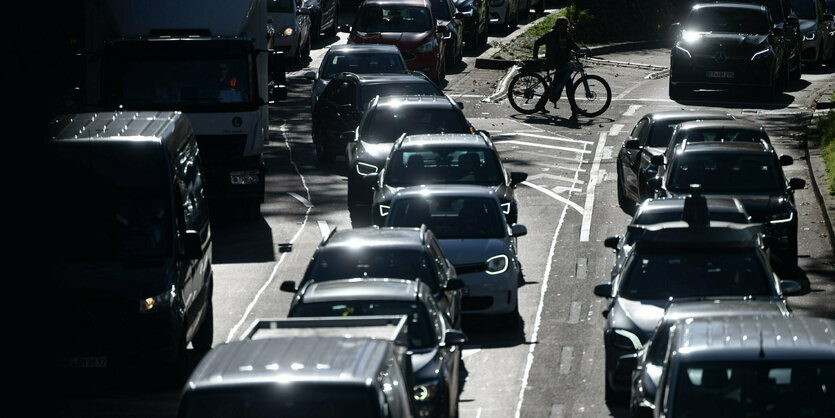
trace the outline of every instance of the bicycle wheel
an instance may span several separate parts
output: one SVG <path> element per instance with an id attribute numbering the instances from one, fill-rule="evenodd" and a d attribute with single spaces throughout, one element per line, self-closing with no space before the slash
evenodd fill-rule
<path id="1" fill-rule="evenodd" d="M 582 78 L 577 79 L 574 84 L 572 91 L 569 92 L 568 97 L 571 106 L 579 113 L 586 116 L 598 116 L 607 110 L 611 102 L 612 96 L 610 87 L 606 81 L 601 77 L 596 75 L 589 75 L 584 79 L 588 82 L 589 94 L 587 94 Z"/>
<path id="2" fill-rule="evenodd" d="M 519 73 L 510 82 L 508 90 L 508 99 L 512 107 L 519 112 L 525 114 L 531 114 L 540 109 L 540 102 L 544 102 L 543 98 L 545 97 L 547 88 L 546 82 L 542 76 L 536 73 Z"/>

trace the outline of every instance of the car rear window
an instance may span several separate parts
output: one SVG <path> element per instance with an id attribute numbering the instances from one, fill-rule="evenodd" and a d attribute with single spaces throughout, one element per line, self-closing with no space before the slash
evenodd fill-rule
<path id="1" fill-rule="evenodd" d="M 379 53 L 333 52 L 328 54 L 320 74 L 320 78 L 330 79 L 343 72 L 349 72 L 357 74 L 390 73 L 405 73 L 407 70 L 399 53 Z"/>
<path id="2" fill-rule="evenodd" d="M 369 6 L 361 8 L 356 18 L 354 27 L 357 32 L 426 32 L 431 31 L 433 26 L 429 9 L 424 7 L 415 7 L 391 5 L 383 6 Z"/>
<path id="3" fill-rule="evenodd" d="M 316 282 L 344 279 L 369 277 L 374 278 L 396 278 L 412 280 L 418 279 L 424 282 L 434 291 L 438 291 L 439 287 L 426 253 L 421 249 L 410 250 L 381 247 L 382 248 L 355 248 L 325 251 L 320 251 L 314 259 L 310 279 Z"/>
<path id="4" fill-rule="evenodd" d="M 400 107 L 377 107 L 362 124 L 359 135 L 362 140 L 372 143 L 393 143 L 402 135 L 445 133 L 470 133 L 470 125 L 459 111 L 450 108 L 444 109 L 431 109 Z"/>
<path id="5" fill-rule="evenodd" d="M 417 148 L 412 150 L 398 150 L 391 157 L 386 176 L 386 184 L 397 187 L 405 187 L 426 184 L 460 184 L 497 185 L 503 183 L 504 179 L 498 157 L 492 149 L 478 148 L 462 148 L 447 146 L 434 149 Z"/>
<path id="6" fill-rule="evenodd" d="M 370 84 L 364 84 L 361 89 L 361 93 L 363 108 L 366 108 L 368 104 L 375 96 L 379 96 L 383 97 L 387 96 L 414 95 L 439 96 L 443 94 L 432 82 L 426 80 L 422 81 L 402 82 L 390 82 Z"/>
<path id="7" fill-rule="evenodd" d="M 776 193 L 785 188 L 784 182 L 776 164 L 776 158 L 770 153 L 763 152 L 758 154 L 739 154 L 733 153 L 721 154 L 717 153 L 684 155 L 673 159 L 667 186 L 668 190 L 679 192 L 689 191 L 690 184 L 700 184 L 704 193 Z"/>
<path id="8" fill-rule="evenodd" d="M 424 224 L 440 239 L 456 238 L 469 239 L 501 238 L 505 236 L 505 227 L 500 210 L 496 201 L 491 199 L 445 196 L 407 198 L 397 199 L 393 202 L 390 215 L 385 226 L 404 227 L 414 227 Z"/>

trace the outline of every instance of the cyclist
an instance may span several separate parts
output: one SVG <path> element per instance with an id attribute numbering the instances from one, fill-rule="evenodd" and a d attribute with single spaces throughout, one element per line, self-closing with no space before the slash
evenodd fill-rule
<path id="1" fill-rule="evenodd" d="M 549 97 L 552 102 L 556 104 L 561 95 L 565 83 L 557 81 L 564 78 L 569 70 L 568 66 L 570 59 L 571 51 L 579 52 L 581 49 L 568 31 L 569 23 L 567 17 L 558 17 L 555 22 L 552 30 L 545 34 L 534 42 L 533 51 L 533 55 L 534 59 L 539 59 L 539 49 L 541 45 L 546 45 L 546 69 L 551 70 L 557 70 L 553 77 L 555 81 L 552 85 Z M 576 110 L 572 108 L 572 116 Z"/>

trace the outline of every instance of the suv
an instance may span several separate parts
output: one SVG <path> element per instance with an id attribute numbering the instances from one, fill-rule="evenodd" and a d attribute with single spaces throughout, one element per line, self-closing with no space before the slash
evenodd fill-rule
<path id="1" fill-rule="evenodd" d="M 702 319 L 676 321 L 672 328 L 656 397 L 655 417 L 761 416 L 798 417 L 821 417 L 835 415 L 835 403 L 831 392 L 835 384 L 835 322 L 831 319 L 798 316 L 785 318 L 777 316 L 749 317 L 716 316 Z"/>
<path id="2" fill-rule="evenodd" d="M 671 50 L 669 93 L 671 99 L 681 99 L 694 89 L 705 88 L 730 88 L 743 87 L 770 100 L 783 89 L 789 77 L 787 44 L 784 28 L 776 23 L 766 7 L 735 3 L 702 3 L 693 6 Z"/>
<path id="3" fill-rule="evenodd" d="M 48 141 L 44 165 L 51 180 L 43 184 L 43 206 L 61 208 L 45 220 L 52 244 L 61 249 L 51 256 L 49 281 L 59 295 L 69 301 L 55 318 L 55 327 L 62 334 L 55 340 L 66 366 L 70 368 L 107 369 L 137 365 L 148 372 L 175 382 L 185 378 L 186 350 L 189 343 L 201 354 L 209 350 L 213 340 L 212 288 L 212 243 L 209 216 L 197 143 L 188 119 L 179 112 L 134 112 L 86 113 L 58 117 L 51 125 L 52 139 Z"/>
<path id="4" fill-rule="evenodd" d="M 464 105 L 446 96 L 388 96 L 373 99 L 360 122 L 352 141 L 347 147 L 348 169 L 348 206 L 352 213 L 369 213 L 374 191 L 363 182 L 363 175 L 376 173 L 382 168 L 395 142 L 404 135 L 439 133 L 454 134 L 467 134 L 476 132 L 474 128 L 465 117 L 461 109 Z"/>
<path id="5" fill-rule="evenodd" d="M 341 231 L 334 230 L 317 248 L 298 287 L 302 289 L 311 283 L 354 278 L 392 278 L 414 280 L 419 280 L 427 284 L 434 297 L 454 327 L 460 327 L 460 319 L 462 291 L 465 286 L 457 277 L 453 264 L 447 259 L 433 233 L 425 228 L 363 228 Z M 298 290 L 293 281 L 284 281 L 281 286 L 281 290 L 294 293 Z"/>
<path id="6" fill-rule="evenodd" d="M 702 193 L 708 196 L 736 197 L 741 201 L 752 218 L 751 222 L 765 224 L 764 230 L 769 248 L 788 270 L 793 270 L 797 265 L 797 239 L 798 215 L 794 200 L 794 190 L 805 188 L 805 180 L 797 178 L 786 179 L 781 167 L 793 164 L 793 159 L 787 155 L 778 156 L 771 146 L 765 143 L 725 142 L 712 142 L 692 143 L 684 142 L 665 167 L 662 177 L 656 177 L 649 183 L 663 197 L 683 196 L 689 193 L 691 184 L 700 184 Z"/>
<path id="7" fill-rule="evenodd" d="M 367 0 L 362 3 L 357 11 L 353 26 L 344 25 L 339 28 L 344 32 L 349 33 L 348 44 L 392 44 L 398 47 L 406 60 L 409 69 L 423 72 L 438 83 L 445 78 L 447 37 L 451 35 L 446 26 L 438 23 L 433 15 L 430 0 Z"/>
<path id="8" fill-rule="evenodd" d="M 499 155 L 492 141 L 481 131 L 478 135 L 464 134 L 441 134 L 404 136 L 396 142 L 381 172 L 364 175 L 364 180 L 370 185 L 374 185 L 375 190 L 371 212 L 373 221 L 377 225 L 383 225 L 389 210 L 391 199 L 398 190 L 411 186 L 435 184 L 461 184 L 485 186 L 492 188 L 494 193 L 499 199 L 508 224 L 515 224 L 518 218 L 518 210 L 514 192 L 515 186 L 528 178 L 525 172 L 507 172 L 501 162 Z"/>
<path id="9" fill-rule="evenodd" d="M 342 73 L 330 81 L 314 105 L 312 115 L 312 135 L 317 157 L 320 162 L 332 162 L 336 156 L 343 155 L 351 138 L 371 100 L 378 96 L 399 95 L 419 95 L 444 96 L 443 92 L 430 80 L 424 75 L 419 73 L 401 74 L 364 74 Z"/>
<path id="10" fill-rule="evenodd" d="M 361 279 L 357 280 L 338 280 L 312 284 L 302 289 L 292 303 L 289 317 L 315 317 L 389 315 L 408 315 L 408 333 L 414 377 L 414 398 L 418 417 L 458 417 L 459 381 L 461 358 L 460 344 L 466 343 L 466 336 L 460 331 L 453 328 L 436 303 L 428 286 L 421 281 L 392 279 Z"/>
<path id="11" fill-rule="evenodd" d="M 734 0 L 735 2 L 762 5 L 767 8 L 775 25 L 783 30 L 785 34 L 784 40 L 787 47 L 787 66 L 790 76 L 790 80 L 799 80 L 802 74 L 801 57 L 803 32 L 801 31 L 799 19 L 793 7 L 792 0 Z"/>

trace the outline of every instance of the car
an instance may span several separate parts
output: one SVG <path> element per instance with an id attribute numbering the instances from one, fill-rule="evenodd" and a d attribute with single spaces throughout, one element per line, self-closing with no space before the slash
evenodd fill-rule
<path id="1" fill-rule="evenodd" d="M 445 62 L 448 63 L 447 69 L 459 63 L 463 60 L 464 41 L 464 25 L 463 20 L 466 15 L 458 11 L 452 0 L 430 0 L 432 8 L 432 13 L 436 20 L 438 25 L 447 27 L 444 39 L 446 43 L 445 48 L 446 53 Z"/>
<path id="2" fill-rule="evenodd" d="M 497 316 L 500 322 L 509 327 L 515 326 L 518 319 L 518 288 L 521 281 L 521 264 L 518 260 L 516 239 L 527 234 L 526 227 L 518 224 L 509 226 L 502 213 L 495 189 L 480 186 L 464 185 L 435 185 L 424 187 L 412 187 L 401 190 L 392 198 L 390 213 L 386 220 L 386 227 L 404 227 L 424 225 L 434 233 L 445 253 L 453 263 L 458 276 L 468 287 L 462 302 L 462 313 Z"/>
<path id="3" fill-rule="evenodd" d="M 338 20 L 340 4 L 338 0 L 303 0 L 302 7 L 308 9 L 311 22 L 311 30 L 310 28 L 311 40 L 314 42 L 318 41 L 323 31 L 327 37 L 332 37 L 336 35 L 338 31 Z"/>
<path id="4" fill-rule="evenodd" d="M 767 100 L 773 99 L 785 86 L 790 75 L 787 63 L 787 51 L 784 27 L 775 24 L 774 18 L 765 6 L 731 3 L 701 3 L 693 6 L 685 22 L 681 25 L 671 52 L 669 90 L 670 98 L 675 100 L 687 97 L 694 89 L 716 89 L 743 88 Z"/>
<path id="5" fill-rule="evenodd" d="M 675 128 L 664 155 L 668 162 L 684 143 L 690 144 L 702 142 L 725 142 L 738 143 L 742 142 L 755 143 L 771 147 L 770 137 L 762 125 L 743 120 L 734 120 L 730 121 L 720 120 L 683 122 Z"/>
<path id="6" fill-rule="evenodd" d="M 448 260 L 433 233 L 425 228 L 358 228 L 350 230 L 333 230 L 320 244 L 314 253 L 297 288 L 294 281 L 286 281 L 281 284 L 281 290 L 293 293 L 313 283 L 342 279 L 378 277 L 419 280 L 427 284 L 442 311 L 446 315 L 453 327 L 460 328 L 462 291 L 465 287 L 464 283 L 458 278 L 452 263 Z"/>
<path id="7" fill-rule="evenodd" d="M 361 75 L 350 73 L 343 73 L 331 79 L 314 106 L 312 114 L 312 135 L 318 161 L 324 163 L 333 162 L 336 157 L 345 155 L 347 146 L 352 138 L 343 136 L 344 132 L 355 131 L 361 120 L 362 116 L 372 99 L 378 96 L 397 95 L 419 95 L 444 96 L 443 92 L 423 74 L 416 73 L 404 74 L 369 74 Z"/>
<path id="8" fill-rule="evenodd" d="M 213 340 L 213 303 L 212 234 L 199 149 L 189 119 L 178 111 L 117 111 L 56 116 L 49 126 L 51 137 L 40 157 L 49 181 L 40 185 L 43 192 L 40 204 L 61 209 L 43 221 L 43 230 L 50 232 L 49 242 L 62 250 L 50 257 L 45 278 L 51 291 L 73 302 L 60 306 L 52 321 L 56 331 L 52 341 L 54 352 L 70 374 L 135 368 L 150 373 L 149 383 L 154 386 L 181 385 L 186 373 L 189 343 L 200 356 L 210 350 Z"/>
<path id="9" fill-rule="evenodd" d="M 802 73 L 802 33 L 797 15 L 792 6 L 792 0 L 732 0 L 734 2 L 766 6 L 776 27 L 781 28 L 785 34 L 784 41 L 787 47 L 786 62 L 789 74 L 789 80 L 800 80 Z"/>
<path id="10" fill-rule="evenodd" d="M 293 318 L 304 317 L 362 316 L 371 315 L 408 315 L 408 333 L 414 377 L 414 398 L 418 417 L 458 416 L 459 388 L 459 378 L 461 359 L 460 345 L 467 341 L 464 333 L 453 328 L 436 303 L 428 286 L 420 281 L 396 279 L 353 279 L 314 283 L 302 289 L 292 303 L 288 316 Z"/>
<path id="11" fill-rule="evenodd" d="M 619 206 L 628 212 L 633 210 L 635 204 L 653 196 L 653 190 L 648 188 L 647 181 L 656 176 L 658 167 L 650 163 L 650 159 L 655 155 L 663 154 L 672 136 L 673 129 L 680 123 L 695 120 L 712 120 L 716 119 L 733 120 L 731 113 L 718 111 L 677 111 L 654 112 L 643 115 L 623 142 L 617 157 L 617 169 L 618 181 L 617 186 L 618 200 Z"/>
<path id="12" fill-rule="evenodd" d="M 377 73 L 398 74 L 406 74 L 410 72 L 402 56 L 397 48 L 391 45 L 355 44 L 332 45 L 323 58 L 317 73 L 312 71 L 304 74 L 305 78 L 313 82 L 311 93 L 311 112 L 314 108 L 317 100 L 331 79 L 344 72 L 356 74 L 373 74 Z"/>
<path id="13" fill-rule="evenodd" d="M 629 406 L 630 416 L 642 418 L 651 417 L 655 406 L 655 398 L 668 346 L 670 329 L 678 320 L 690 320 L 713 317 L 730 317 L 755 316 L 760 317 L 771 316 L 786 317 L 790 316 L 790 311 L 782 302 L 744 298 L 688 299 L 672 299 L 667 305 L 662 316 L 649 339 L 638 352 L 621 357 L 618 361 L 616 373 L 632 373 Z"/>
<path id="14" fill-rule="evenodd" d="M 707 213 L 705 199 L 696 199 L 691 204 L 696 207 L 689 222 L 678 221 L 644 226 L 633 231 L 637 238 L 621 268 L 610 282 L 595 286 L 593 294 L 609 299 L 610 303 L 604 312 L 606 319 L 603 338 L 605 349 L 605 397 L 608 404 L 624 396 L 629 389 L 630 377 L 627 373 L 616 374 L 618 358 L 636 352 L 645 344 L 663 313 L 663 308 L 670 298 L 747 297 L 785 302 L 785 295 L 800 292 L 800 285 L 794 281 L 779 280 L 772 270 L 761 241 L 759 225 L 744 225 L 711 220 L 703 215 Z"/>
<path id="15" fill-rule="evenodd" d="M 488 36 L 489 9 L 488 0 L 456 0 L 454 3 L 456 9 L 463 14 L 462 20 L 463 22 L 463 31 L 465 35 L 465 46 L 472 50 L 476 50 L 481 46 L 487 44 Z"/>
<path id="16" fill-rule="evenodd" d="M 373 99 L 360 122 L 354 135 L 347 135 L 352 137 L 347 149 L 348 169 L 348 207 L 352 214 L 360 217 L 370 214 L 374 190 L 365 183 L 362 176 L 381 170 L 395 142 L 404 135 L 425 134 L 433 133 L 464 134 L 476 133 L 475 129 L 465 117 L 461 109 L 463 105 L 446 96 L 387 96 Z"/>
<path id="17" fill-rule="evenodd" d="M 815 317 L 745 316 L 739 317 L 718 316 L 707 318 L 677 321 L 673 326 L 656 397 L 655 417 L 714 416 L 740 416 L 821 417 L 835 415 L 835 405 L 830 388 L 835 387 L 835 320 Z"/>
<path id="18" fill-rule="evenodd" d="M 309 56 L 311 48 L 311 22 L 308 8 L 303 7 L 302 0 L 268 0 L 267 5 L 268 16 L 273 20 L 272 26 L 276 29 L 269 49 L 283 51 L 286 57 L 290 57 L 295 63 Z"/>
<path id="19" fill-rule="evenodd" d="M 514 190 L 516 186 L 526 180 L 527 174 L 523 172 L 507 172 L 494 145 L 483 131 L 476 135 L 468 134 L 433 134 L 404 136 L 396 142 L 379 173 L 366 174 L 363 178 L 366 183 L 375 188 L 371 212 L 374 225 L 383 225 L 389 210 L 391 200 L 398 190 L 409 186 L 440 184 L 464 184 L 489 186 L 500 201 L 502 210 L 509 225 L 516 224 L 518 217 L 518 208 Z"/>
<path id="20" fill-rule="evenodd" d="M 762 143 L 728 142 L 685 143 L 670 161 L 659 162 L 664 168 L 663 173 L 650 181 L 650 187 L 656 190 L 660 197 L 674 197 L 689 194 L 691 184 L 699 184 L 704 196 L 737 197 L 751 216 L 751 222 L 763 225 L 771 255 L 780 261 L 783 268 L 792 272 L 797 266 L 797 244 L 798 212 L 795 205 L 794 190 L 805 188 L 805 180 L 798 178 L 786 179 L 782 167 L 793 164 L 793 159 L 786 155 L 778 156 L 770 145 Z"/>
<path id="21" fill-rule="evenodd" d="M 505 28 L 513 28 L 517 26 L 519 13 L 519 0 L 490 0 L 489 11 L 490 18 L 489 23 L 494 25 L 498 25 Z"/>
<path id="22" fill-rule="evenodd" d="M 832 62 L 835 58 L 835 33 L 833 33 L 834 19 L 824 0 L 792 0 L 792 5 L 800 21 L 800 30 L 803 34 L 802 53 L 802 62 L 818 68 L 825 62 Z"/>
<path id="23" fill-rule="evenodd" d="M 438 83 L 445 78 L 447 63 L 445 59 L 447 55 L 445 39 L 448 35 L 446 25 L 439 25 L 433 15 L 430 0 L 367 0 L 362 3 L 357 11 L 353 25 L 344 25 L 340 27 L 341 31 L 349 33 L 348 44 L 392 44 L 398 47 L 405 59 L 409 69 L 422 72 Z"/>

